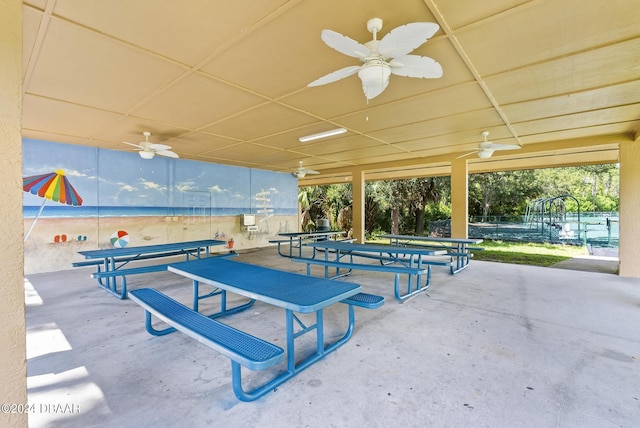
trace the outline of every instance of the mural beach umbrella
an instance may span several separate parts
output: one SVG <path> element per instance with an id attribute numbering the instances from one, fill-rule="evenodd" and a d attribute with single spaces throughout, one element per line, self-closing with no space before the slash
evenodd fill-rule
<path id="1" fill-rule="evenodd" d="M 74 206 L 82 206 L 82 199 L 69 182 L 63 170 L 57 170 L 52 173 L 23 177 L 23 190 L 30 193 L 44 198 L 41 206 L 34 220 L 24 238 L 25 242 L 36 223 L 44 208 L 46 201 L 50 200 L 64 204 Z"/>

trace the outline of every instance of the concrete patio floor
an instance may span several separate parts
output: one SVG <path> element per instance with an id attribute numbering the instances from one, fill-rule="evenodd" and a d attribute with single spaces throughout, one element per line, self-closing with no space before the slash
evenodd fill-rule
<path id="1" fill-rule="evenodd" d="M 180 333 L 154 338 L 145 331 L 143 310 L 130 300 L 121 301 L 97 287 L 88 268 L 33 275 L 26 277 L 29 404 L 36 405 L 28 420 L 33 427 L 370 427 L 638 427 L 640 419 L 640 281 L 610 274 L 473 261 L 468 269 L 452 277 L 443 267 L 434 269 L 430 290 L 402 304 L 393 299 L 392 276 L 358 271 L 345 280 L 359 283 L 365 291 L 386 296 L 386 304 L 378 310 L 356 309 L 356 329 L 350 342 L 254 403 L 238 402 L 231 389 L 231 366 L 228 359 Z M 284 311 L 259 303 L 247 311 L 232 316 L 225 322 L 284 347 Z M 191 282 L 169 272 L 130 277 L 129 288 L 154 287 L 186 303 L 191 299 Z M 303 273 L 304 266 L 279 257 L 274 248 L 243 252 L 237 260 Z M 347 307 L 335 304 L 325 315 L 326 334 L 342 332 Z M 250 380 L 262 377 L 262 373 L 243 371 Z"/>

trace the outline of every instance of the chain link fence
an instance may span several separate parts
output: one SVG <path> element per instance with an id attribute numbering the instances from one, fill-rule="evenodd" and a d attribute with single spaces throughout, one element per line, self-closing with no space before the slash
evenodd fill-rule
<path id="1" fill-rule="evenodd" d="M 578 213 L 567 213 L 562 222 L 535 222 L 529 221 L 523 216 L 490 216 L 486 218 L 476 217 L 470 217 L 468 231 L 469 237 L 495 240 L 512 241 L 562 243 L 576 245 L 590 245 L 596 247 L 618 247 L 619 239 L 619 218 L 617 212 L 582 212 L 578 218 Z M 450 220 L 429 221 L 429 235 L 448 237 L 451 233 Z"/>

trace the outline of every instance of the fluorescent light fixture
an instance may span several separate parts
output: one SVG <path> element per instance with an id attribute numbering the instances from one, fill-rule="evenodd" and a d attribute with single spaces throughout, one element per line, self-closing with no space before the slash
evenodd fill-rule
<path id="1" fill-rule="evenodd" d="M 328 137 L 348 132 L 345 128 L 338 128 L 336 129 L 306 136 L 300 137 L 299 140 L 301 142 L 306 142 L 314 140 Z"/>

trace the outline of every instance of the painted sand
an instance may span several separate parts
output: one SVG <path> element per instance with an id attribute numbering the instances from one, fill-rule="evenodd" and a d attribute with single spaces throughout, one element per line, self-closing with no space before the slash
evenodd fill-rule
<path id="1" fill-rule="evenodd" d="M 25 274 L 30 274 L 71 269 L 71 262 L 84 260 L 77 252 L 102 248 L 112 248 L 111 238 L 119 231 L 126 232 L 127 246 L 138 246 L 204 239 L 234 240 L 234 249 L 245 249 L 270 245 L 267 240 L 274 238 L 280 232 L 293 231 L 297 230 L 297 216 L 276 216 L 262 220 L 257 218 L 258 231 L 250 235 L 241 229 L 239 216 L 221 216 L 209 217 L 187 216 L 166 217 L 162 216 L 146 216 L 142 217 L 64 218 L 40 218 L 24 245 Z M 215 252 L 225 252 L 229 250 L 226 245 L 212 249 Z M 24 225 L 25 233 L 31 225 L 33 219 L 26 219 Z"/>

